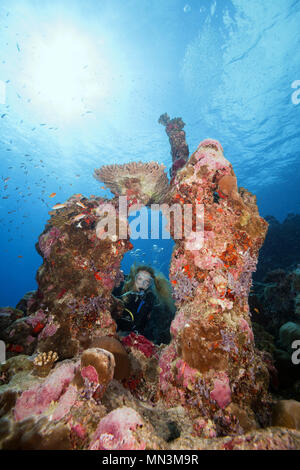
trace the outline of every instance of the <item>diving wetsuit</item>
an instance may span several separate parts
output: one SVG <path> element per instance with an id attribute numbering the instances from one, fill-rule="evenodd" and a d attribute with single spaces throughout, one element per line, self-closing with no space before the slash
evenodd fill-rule
<path id="1" fill-rule="evenodd" d="M 148 321 L 155 302 L 155 297 L 151 289 L 147 289 L 149 290 L 139 292 L 135 291 L 131 291 L 119 296 L 115 294 L 115 297 L 119 298 L 123 303 L 124 307 L 122 315 L 117 321 L 118 330 L 127 331 L 134 331 L 138 333 L 143 334 Z"/>

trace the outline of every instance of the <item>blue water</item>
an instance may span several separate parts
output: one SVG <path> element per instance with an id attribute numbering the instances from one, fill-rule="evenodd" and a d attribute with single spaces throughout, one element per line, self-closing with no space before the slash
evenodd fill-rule
<path id="1" fill-rule="evenodd" d="M 300 94 L 291 85 L 300 79 L 300 1 L 290 0 L 184 0 L 0 0 L 0 139 L 1 191 L 0 195 L 1 247 L 0 305 L 15 305 L 25 292 L 36 288 L 35 273 L 42 261 L 34 246 L 44 228 L 51 205 L 64 201 L 74 193 L 109 195 L 92 176 L 94 169 L 106 163 L 156 160 L 169 168 L 171 164 L 170 147 L 163 127 L 156 122 L 165 111 L 172 117 L 181 116 L 186 124 L 187 140 L 191 154 L 203 138 L 211 137 L 219 140 L 238 177 L 238 185 L 245 187 L 256 194 L 261 215 L 272 214 L 281 221 L 291 212 L 299 212 L 300 137 L 299 132 Z M 134 248 L 144 250 L 146 256 L 161 266 L 171 251 L 170 244 L 159 252 L 147 243 L 139 247 L 137 240 Z M 55 191 L 56 197 L 48 198 Z"/>

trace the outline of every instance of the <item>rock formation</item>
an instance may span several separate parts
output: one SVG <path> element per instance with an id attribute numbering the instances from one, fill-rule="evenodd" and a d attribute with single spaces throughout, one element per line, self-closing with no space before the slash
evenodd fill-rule
<path id="1" fill-rule="evenodd" d="M 0 447 L 4 449 L 241 449 L 300 449 L 300 432 L 291 429 L 271 428 L 272 399 L 268 392 L 269 375 L 267 366 L 255 348 L 248 303 L 248 296 L 259 250 L 266 236 L 267 224 L 259 215 L 255 197 L 245 189 L 238 188 L 233 169 L 218 142 L 205 139 L 182 167 L 177 169 L 169 187 L 160 166 L 134 164 L 106 167 L 96 171 L 96 175 L 113 190 L 115 197 L 109 201 L 99 197 L 73 196 L 50 212 L 50 218 L 36 246 L 44 261 L 37 273 L 38 289 L 25 310 L 3 309 L 0 315 L 1 339 L 8 343 L 6 362 L 0 366 Z M 133 333 L 121 339 L 117 335 L 115 322 L 111 315 L 111 291 L 121 280 L 120 263 L 125 253 L 132 248 L 129 237 L 119 238 L 120 227 L 117 223 L 122 219 L 122 231 L 127 224 L 118 204 L 118 196 L 127 196 L 131 204 L 164 203 L 163 211 L 170 220 L 170 232 L 176 242 L 171 261 L 170 276 L 177 312 L 171 326 L 171 343 L 157 346 L 143 336 Z M 116 216 L 117 228 L 115 236 L 104 238 L 98 224 L 105 218 L 105 204 L 109 204 Z M 50 351 L 59 359 L 43 375 L 35 373 L 35 358 Z M 167 211 L 173 204 L 179 211 L 188 206 L 192 218 L 175 219 Z M 177 236 L 181 228 L 184 237 Z M 133 174 L 128 169 L 135 167 Z"/>

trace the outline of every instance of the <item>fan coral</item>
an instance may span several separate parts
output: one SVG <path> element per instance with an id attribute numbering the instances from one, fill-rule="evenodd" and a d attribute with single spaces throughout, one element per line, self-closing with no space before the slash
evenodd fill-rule
<path id="1" fill-rule="evenodd" d="M 132 202 L 147 205 L 153 203 L 160 203 L 164 198 L 169 188 L 168 178 L 164 172 L 165 166 L 156 162 L 143 163 L 141 162 L 133 162 L 128 164 L 118 165 L 105 165 L 98 169 L 95 169 L 94 176 L 96 179 L 106 184 L 113 194 L 117 196 L 127 196 Z"/>

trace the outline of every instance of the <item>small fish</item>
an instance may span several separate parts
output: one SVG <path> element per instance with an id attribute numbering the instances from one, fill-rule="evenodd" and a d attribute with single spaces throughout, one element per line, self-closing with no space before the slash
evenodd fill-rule
<path id="1" fill-rule="evenodd" d="M 94 273 L 94 277 L 98 280 L 101 280 L 102 278 L 98 273 Z"/>
<path id="2" fill-rule="evenodd" d="M 1 115 L 1 118 L 3 118 L 8 115 L 5 113 Z"/>
<path id="3" fill-rule="evenodd" d="M 254 308 L 254 310 L 256 313 L 260 313 L 260 311 L 256 308 Z"/>
<path id="4" fill-rule="evenodd" d="M 66 204 L 57 204 L 53 206 L 52 209 L 55 210 L 56 210 L 66 207 Z"/>
<path id="5" fill-rule="evenodd" d="M 79 214 L 72 219 L 74 223 L 75 222 L 76 222 L 82 219 L 82 218 L 86 217 L 86 214 Z"/>
<path id="6" fill-rule="evenodd" d="M 52 193 L 48 196 L 51 198 L 52 198 L 57 195 L 56 194 L 56 193 Z"/>
<path id="7" fill-rule="evenodd" d="M 84 204 L 80 202 L 76 202 L 76 204 L 82 208 L 86 209 L 87 208 Z"/>
<path id="8" fill-rule="evenodd" d="M 90 198 L 96 198 L 96 196 L 94 195 L 90 195 Z"/>
<path id="9" fill-rule="evenodd" d="M 79 198 L 80 197 L 81 199 L 82 195 L 80 192 L 79 194 L 75 194 L 74 197 Z"/>
<path id="10" fill-rule="evenodd" d="M 18 255 L 18 258 L 23 258 L 23 256 L 22 255 Z"/>
<path id="11" fill-rule="evenodd" d="M 5 183 L 11 178 L 9 177 L 8 177 L 4 179 L 4 183 Z"/>

